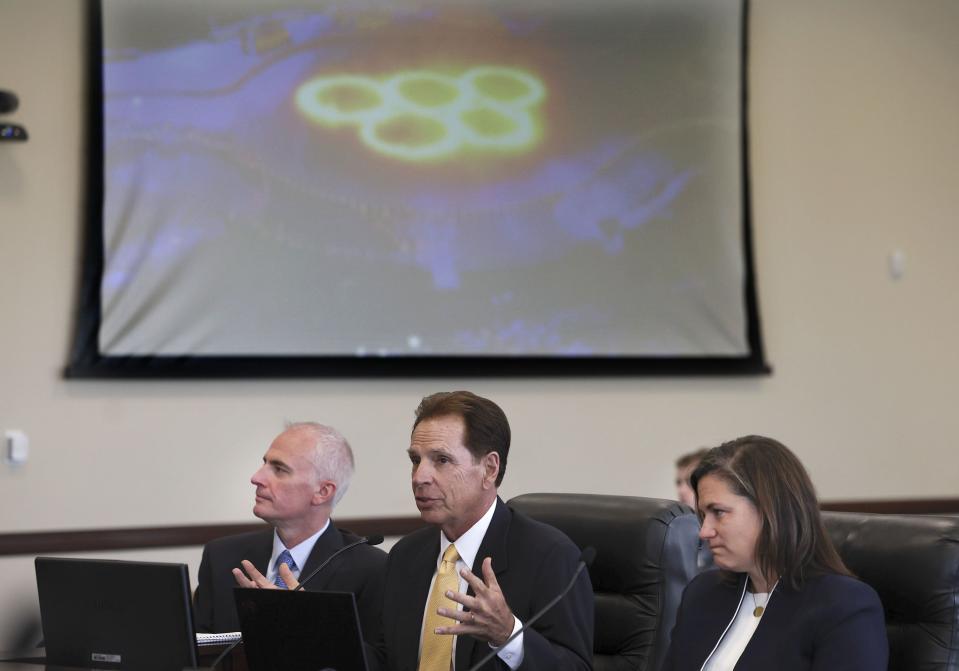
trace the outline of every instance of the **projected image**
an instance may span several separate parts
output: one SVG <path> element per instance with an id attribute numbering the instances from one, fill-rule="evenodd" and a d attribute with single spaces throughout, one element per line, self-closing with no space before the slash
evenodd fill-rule
<path id="1" fill-rule="evenodd" d="M 307 116 L 318 123 L 334 127 L 346 124 L 356 125 L 359 138 L 368 148 L 386 155 L 410 161 L 454 159 L 462 150 L 471 148 L 504 151 L 518 151 L 531 146 L 537 138 L 537 124 L 531 112 L 545 96 L 545 88 L 539 80 L 522 70 L 498 66 L 480 66 L 471 69 L 458 78 L 424 70 L 396 73 L 381 83 L 369 77 L 350 75 L 335 75 L 316 78 L 301 86 L 296 93 L 297 104 Z"/>
<path id="2" fill-rule="evenodd" d="M 271 356 L 537 355 L 562 356 L 747 356 L 744 289 L 740 76 L 740 2 L 721 0 L 641 0 L 629 3 L 397 3 L 157 2 L 104 0 L 105 205 L 100 350 L 104 355 Z"/>

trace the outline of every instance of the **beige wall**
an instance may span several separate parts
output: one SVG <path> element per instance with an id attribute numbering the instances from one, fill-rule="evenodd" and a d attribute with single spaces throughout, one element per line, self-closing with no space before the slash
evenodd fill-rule
<path id="1" fill-rule="evenodd" d="M 83 171 L 81 3 L 74 0 L 3 0 L 0 10 L 0 87 L 18 91 L 22 109 L 13 117 L 28 126 L 32 139 L 24 145 L 0 145 L 0 429 L 21 428 L 31 436 L 31 460 L 17 470 L 0 464 L 0 531 L 247 520 L 251 501 L 247 478 L 284 419 L 318 419 L 338 426 L 355 445 L 359 471 L 340 517 L 415 514 L 408 492 L 405 450 L 412 410 L 421 395 L 442 388 L 467 387 L 498 400 L 514 423 L 514 450 L 503 494 L 549 490 L 671 496 L 671 460 L 680 451 L 754 431 L 778 436 L 800 454 L 824 498 L 959 497 L 959 418 L 955 393 L 959 372 L 959 221 L 959 4 L 952 0 L 753 0 L 750 64 L 754 231 L 763 328 L 774 375 L 748 379 L 402 380 L 134 382 L 62 380 L 78 273 Z M 30 601 L 31 564 L 25 557 L 0 561 L 0 633 L 19 599 Z M 906 255 L 906 276 L 894 282 L 887 272 L 887 255 L 896 248 Z M 162 556 L 195 562 L 194 550 L 163 552 Z"/>

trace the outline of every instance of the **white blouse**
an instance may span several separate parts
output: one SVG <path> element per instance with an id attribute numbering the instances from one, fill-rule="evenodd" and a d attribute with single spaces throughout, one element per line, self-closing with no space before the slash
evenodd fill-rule
<path id="1" fill-rule="evenodd" d="M 702 671 L 733 671 L 734 668 L 758 626 L 762 618 L 754 615 L 755 606 L 766 606 L 771 593 L 753 593 L 745 592 L 734 617 L 711 654 L 702 667 Z"/>

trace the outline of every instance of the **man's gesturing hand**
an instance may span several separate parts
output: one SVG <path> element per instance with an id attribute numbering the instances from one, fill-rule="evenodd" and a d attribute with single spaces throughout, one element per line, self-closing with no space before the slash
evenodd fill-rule
<path id="1" fill-rule="evenodd" d="M 474 592 L 474 597 L 458 592 L 447 592 L 447 597 L 460 604 L 467 610 L 439 608 L 437 612 L 441 615 L 456 620 L 457 624 L 451 626 L 438 628 L 435 633 L 441 634 L 458 635 L 469 634 L 498 647 L 503 645 L 512 633 L 515 619 L 507 603 L 493 571 L 490 557 L 485 557 L 482 566 L 483 580 L 466 568 L 460 572 Z"/>
<path id="2" fill-rule="evenodd" d="M 235 580 L 238 586 L 246 588 L 278 589 L 278 586 L 271 582 L 257 570 L 255 566 L 246 559 L 241 562 L 242 569 L 236 567 L 232 570 Z M 288 565 L 282 562 L 279 566 L 279 574 L 289 590 L 294 590 L 299 584 Z"/>

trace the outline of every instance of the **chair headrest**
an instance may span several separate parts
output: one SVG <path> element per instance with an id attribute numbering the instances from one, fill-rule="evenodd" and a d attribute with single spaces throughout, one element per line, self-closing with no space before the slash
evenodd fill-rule
<path id="1" fill-rule="evenodd" d="M 822 512 L 823 522 L 846 566 L 861 579 L 876 590 L 884 606 L 890 647 L 889 671 L 912 671 L 918 668 L 959 670 L 959 517 Z"/>
<path id="2" fill-rule="evenodd" d="M 537 493 L 521 495 L 510 500 L 509 505 L 524 514 L 562 530 L 581 548 L 594 547 L 597 553 L 590 575 L 596 590 L 628 590 L 650 579 L 650 571 L 658 571 L 663 563 L 664 544 L 670 527 L 693 544 L 690 552 L 695 552 L 695 538 L 698 531 L 698 521 L 690 509 L 675 501 L 637 497 L 584 494 Z"/>

